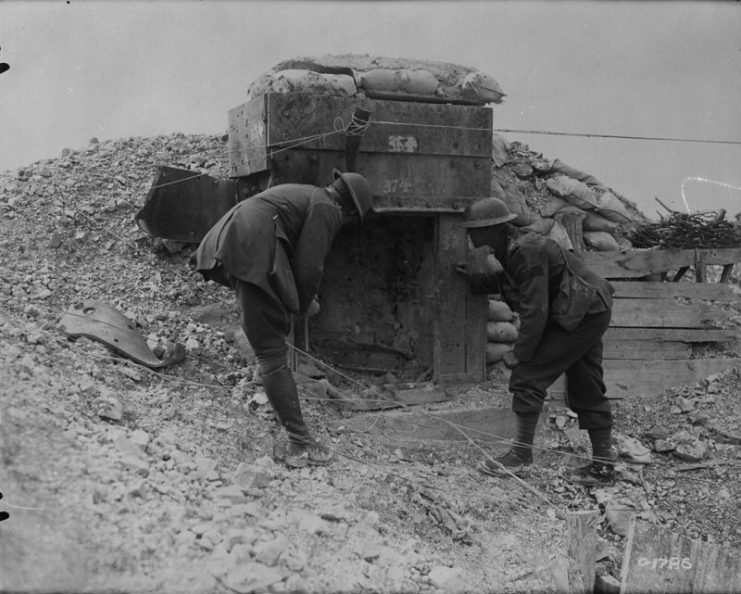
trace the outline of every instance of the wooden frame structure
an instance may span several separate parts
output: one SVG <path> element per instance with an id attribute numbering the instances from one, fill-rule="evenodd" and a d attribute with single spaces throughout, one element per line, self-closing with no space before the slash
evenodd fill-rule
<path id="1" fill-rule="evenodd" d="M 381 100 L 307 93 L 267 93 L 229 111 L 229 133 L 230 175 L 242 183 L 304 183 L 322 186 L 332 181 L 332 170 L 355 171 L 365 176 L 372 188 L 375 216 L 360 228 L 345 230 L 336 238 L 326 264 L 320 295 L 322 312 L 308 322 L 311 347 L 345 369 L 383 373 L 384 368 L 407 381 L 424 379 L 444 383 L 482 382 L 486 377 L 485 353 L 487 304 L 485 296 L 471 293 L 464 278 L 455 273 L 455 266 L 476 257 L 469 245 L 465 229 L 458 225 L 467 204 L 491 193 L 492 115 L 491 107 L 417 101 Z M 360 109 L 371 122 L 365 130 L 346 130 Z"/>
<path id="2" fill-rule="evenodd" d="M 738 329 L 729 329 L 729 314 L 720 306 L 724 303 L 741 300 L 741 296 L 730 287 L 727 281 L 735 263 L 741 262 L 741 248 L 721 249 L 655 250 L 631 250 L 616 252 L 584 252 L 582 256 L 586 264 L 598 274 L 610 280 L 616 288 L 612 322 L 605 336 L 604 370 L 608 396 L 618 398 L 633 394 L 653 394 L 673 386 L 693 384 L 707 377 L 741 365 L 741 358 L 727 355 L 694 357 L 695 350 L 702 345 L 712 343 L 725 346 L 729 352 L 738 346 Z M 708 282 L 708 266 L 721 266 L 719 282 Z M 556 397 L 564 392 L 564 384 L 560 382 L 549 391 Z M 691 282 L 685 275 L 693 267 L 696 282 Z"/>

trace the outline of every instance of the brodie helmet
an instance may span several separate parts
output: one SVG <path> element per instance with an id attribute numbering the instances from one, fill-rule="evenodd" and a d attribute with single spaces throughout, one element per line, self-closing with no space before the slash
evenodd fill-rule
<path id="1" fill-rule="evenodd" d="M 372 195 L 369 183 L 362 175 L 352 172 L 343 173 L 336 169 L 332 171 L 335 182 L 333 185 L 337 186 L 337 180 L 340 180 L 349 193 L 352 199 L 361 221 L 363 220 L 364 216 L 372 210 Z"/>
<path id="2" fill-rule="evenodd" d="M 471 205 L 466 213 L 466 221 L 459 224 L 465 228 L 476 228 L 492 226 L 504 223 L 512 220 L 517 217 L 517 214 L 510 213 L 508 208 L 502 200 L 492 197 L 479 199 Z"/>

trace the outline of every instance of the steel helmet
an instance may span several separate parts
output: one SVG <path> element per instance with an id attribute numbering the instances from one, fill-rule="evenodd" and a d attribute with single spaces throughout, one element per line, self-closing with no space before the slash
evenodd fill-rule
<path id="1" fill-rule="evenodd" d="M 517 214 L 510 213 L 506 205 L 502 200 L 492 197 L 488 197 L 476 201 L 467 209 L 465 222 L 461 223 L 461 226 L 467 228 L 476 228 L 492 226 L 507 222 L 517 217 Z"/>
<path id="2" fill-rule="evenodd" d="M 338 169 L 334 169 L 333 174 L 334 180 L 341 180 L 348 191 L 352 199 L 361 221 L 363 220 L 364 216 L 372 210 L 372 195 L 369 183 L 363 176 L 357 173 L 351 172 L 342 173 Z"/>

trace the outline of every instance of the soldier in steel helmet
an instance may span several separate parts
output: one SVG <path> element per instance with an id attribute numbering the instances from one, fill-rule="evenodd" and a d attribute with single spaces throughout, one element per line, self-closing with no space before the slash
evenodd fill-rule
<path id="1" fill-rule="evenodd" d="M 566 404 L 577 414 L 580 428 L 588 431 L 592 447 L 592 462 L 571 473 L 570 479 L 585 486 L 613 483 L 615 453 L 611 445 L 612 412 L 604 390 L 602 361 L 603 349 L 602 338 L 610 323 L 613 290 L 610 284 L 590 270 L 576 256 L 545 236 L 525 231 L 511 222 L 517 216 L 510 212 L 504 202 L 496 198 L 484 198 L 470 205 L 463 224 L 474 247 L 489 246 L 504 270 L 496 280 L 471 275 L 464 265 L 457 269 L 475 283 L 473 289 L 488 292 L 500 292 L 511 307 L 519 313 L 521 324 L 513 350 L 505 354 L 504 363 L 511 371 L 509 389 L 513 396 L 512 406 L 516 416 L 516 437 L 509 451 L 497 459 L 485 458 L 477 468 L 485 474 L 504 476 L 521 471 L 533 462 L 532 448 L 536 427 L 548 389 L 562 373 L 566 375 Z M 586 281 L 586 296 L 580 305 L 575 291 L 565 300 L 562 288 L 564 277 L 572 273 Z"/>
<path id="2" fill-rule="evenodd" d="M 343 173 L 333 170 L 334 181 L 324 188 L 303 184 L 283 184 L 272 187 L 237 204 L 212 227 L 203 239 L 193 257 L 196 267 L 204 277 L 234 289 L 239 303 L 241 326 L 256 355 L 265 392 L 278 418 L 288 434 L 288 442 L 283 460 L 291 467 L 327 464 L 333 459 L 333 452 L 313 438 L 304 421 L 293 376 L 288 366 L 286 339 L 290 331 L 290 314 L 313 316 L 320 310 L 316 298 L 323 272 L 324 262 L 334 238 L 342 226 L 355 221 L 361 221 L 372 211 L 371 192 L 368 181 L 358 173 Z"/>

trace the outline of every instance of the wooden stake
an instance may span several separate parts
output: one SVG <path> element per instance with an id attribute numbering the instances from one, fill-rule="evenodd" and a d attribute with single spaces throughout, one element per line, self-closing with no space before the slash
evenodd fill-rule
<path id="1" fill-rule="evenodd" d="M 571 592 L 581 594 L 592 594 L 594 590 L 596 568 L 597 536 L 596 531 L 599 515 L 599 511 L 589 510 L 573 512 L 567 513 L 568 541 L 568 578 Z"/>

